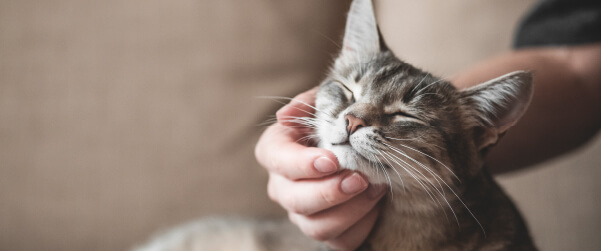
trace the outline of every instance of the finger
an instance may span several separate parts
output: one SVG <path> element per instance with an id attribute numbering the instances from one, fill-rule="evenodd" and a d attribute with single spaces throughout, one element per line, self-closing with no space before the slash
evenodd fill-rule
<path id="1" fill-rule="evenodd" d="M 294 223 L 307 235 L 317 240 L 322 241 L 330 240 L 339 237 L 363 218 L 373 209 L 381 197 L 384 195 L 386 187 L 382 185 L 374 186 L 372 184 L 368 190 L 345 202 L 339 205 L 323 211 L 307 216 L 292 213 L 289 216 Z"/>
<path id="2" fill-rule="evenodd" d="M 333 240 L 329 240 L 325 242 L 329 247 L 335 250 L 339 250 L 343 251 L 348 250 L 355 250 L 360 247 L 367 238 L 374 226 L 379 214 L 380 209 L 380 205 L 378 204 L 360 220 L 354 225 L 341 235 Z"/>
<path id="3" fill-rule="evenodd" d="M 337 171 L 339 167 L 337 159 L 333 153 L 325 149 L 305 146 L 297 142 L 302 137 L 300 133 L 293 128 L 286 127 L 278 123 L 268 128 L 261 137 L 255 149 L 255 154 L 258 162 L 270 172 L 274 172 L 291 180 L 295 180 L 313 178 L 317 178 L 329 175 Z"/>
<path id="4" fill-rule="evenodd" d="M 347 171 L 346 171 L 320 179 L 292 181 L 278 175 L 271 175 L 268 184 L 268 193 L 270 197 L 281 205 L 290 212 L 303 215 L 310 215 L 338 205 L 350 199 L 365 190 L 368 186 L 367 181 L 358 173 Z"/>
<path id="5" fill-rule="evenodd" d="M 315 110 L 314 108 L 315 100 L 315 96 L 319 88 L 315 87 L 294 97 L 288 104 L 281 108 L 276 112 L 276 116 L 279 122 L 286 126 L 299 126 L 296 123 L 290 122 L 290 118 L 297 117 L 314 117 Z"/>

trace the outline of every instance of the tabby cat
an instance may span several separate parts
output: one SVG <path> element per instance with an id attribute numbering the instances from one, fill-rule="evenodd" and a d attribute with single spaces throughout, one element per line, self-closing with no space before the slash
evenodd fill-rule
<path id="1" fill-rule="evenodd" d="M 514 72 L 465 90 L 458 90 L 450 83 L 401 61 L 388 49 L 379 33 L 370 0 L 354 0 L 347 21 L 342 51 L 329 74 L 320 87 L 316 100 L 316 117 L 309 122 L 316 125 L 316 132 L 320 147 L 330 150 L 337 156 L 341 166 L 364 173 L 372 183 L 387 183 L 390 187 L 379 221 L 362 248 L 370 250 L 535 250 L 519 212 L 483 166 L 484 155 L 521 116 L 529 104 L 532 93 L 531 75 L 526 72 Z"/>
<path id="2" fill-rule="evenodd" d="M 290 118 L 297 122 L 314 128 L 319 147 L 333 151 L 342 167 L 362 172 L 372 184 L 385 183 L 391 188 L 384 200 L 381 215 L 372 232 L 360 249 L 365 250 L 536 250 L 518 210 L 483 166 L 484 155 L 521 116 L 529 104 L 532 94 L 531 75 L 526 72 L 514 72 L 465 90 L 457 90 L 451 83 L 401 61 L 386 46 L 379 33 L 370 0 L 354 0 L 348 16 L 342 50 L 326 79 L 322 83 L 316 97 L 314 117 Z M 288 223 L 227 220 L 205 220 L 179 229 L 156 240 L 142 250 L 216 250 L 218 245 L 221 250 L 314 250 L 320 248 Z"/>

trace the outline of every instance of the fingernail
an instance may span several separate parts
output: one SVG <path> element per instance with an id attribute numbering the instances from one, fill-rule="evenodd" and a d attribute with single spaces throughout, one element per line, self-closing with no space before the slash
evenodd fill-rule
<path id="1" fill-rule="evenodd" d="M 363 191 L 368 185 L 366 181 L 360 175 L 356 173 L 353 173 L 342 180 L 341 185 L 341 189 L 344 193 L 349 194 L 354 194 Z"/>
<path id="2" fill-rule="evenodd" d="M 380 184 L 371 184 L 368 190 L 368 196 L 370 199 L 374 199 L 378 198 L 385 193 L 386 189 L 386 185 Z"/>
<path id="3" fill-rule="evenodd" d="M 317 171 L 324 173 L 330 173 L 335 171 L 338 169 L 335 163 L 331 160 L 325 157 L 319 157 L 321 158 L 317 158 L 314 162 L 314 166 Z"/>

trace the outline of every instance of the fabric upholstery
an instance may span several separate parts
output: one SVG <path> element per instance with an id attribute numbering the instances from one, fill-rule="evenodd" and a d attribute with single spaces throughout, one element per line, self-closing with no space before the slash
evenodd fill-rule
<path id="1" fill-rule="evenodd" d="M 317 84 L 337 50 L 349 1 L 270 1 L 266 0 L 174 1 L 111 0 L 101 1 L 50 0 L 46 1 L 0 1 L 0 250 L 123 250 L 145 240 L 155 231 L 206 215 L 282 216 L 284 212 L 266 197 L 266 172 L 254 160 L 253 147 L 262 129 L 259 125 L 280 106 L 272 101 L 253 98 L 266 95 L 292 96 Z M 501 51 L 508 50 L 514 26 L 532 1 L 506 1 L 493 4 L 476 1 L 387 1 L 378 2 L 377 10 L 384 36 L 392 49 L 404 59 L 444 76 Z M 598 189 L 600 140 L 581 152 L 528 171 L 500 178 L 523 210 L 538 244 L 544 250 L 589 250 L 601 244 L 595 235 L 600 229 Z"/>

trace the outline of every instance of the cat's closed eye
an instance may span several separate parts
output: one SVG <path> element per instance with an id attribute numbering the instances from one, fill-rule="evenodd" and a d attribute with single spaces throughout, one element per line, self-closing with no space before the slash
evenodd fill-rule
<path id="1" fill-rule="evenodd" d="M 421 120 L 415 116 L 412 115 L 403 111 L 398 111 L 396 112 L 395 112 L 391 114 L 388 115 L 390 116 L 397 117 L 397 116 L 409 118 L 415 119 L 417 120 Z"/>
<path id="2" fill-rule="evenodd" d="M 356 102 L 355 97 L 355 95 L 351 89 L 346 85 L 339 81 L 333 81 L 338 84 L 342 87 L 343 91 L 345 94 L 347 98 L 350 102 L 352 104 Z"/>
<path id="3" fill-rule="evenodd" d="M 405 111 L 399 110 L 400 111 L 390 112 L 383 115 L 391 119 L 392 123 L 404 121 L 405 122 L 413 122 L 425 125 L 426 124 L 424 120 L 420 119 L 419 117 L 415 115 Z"/>

